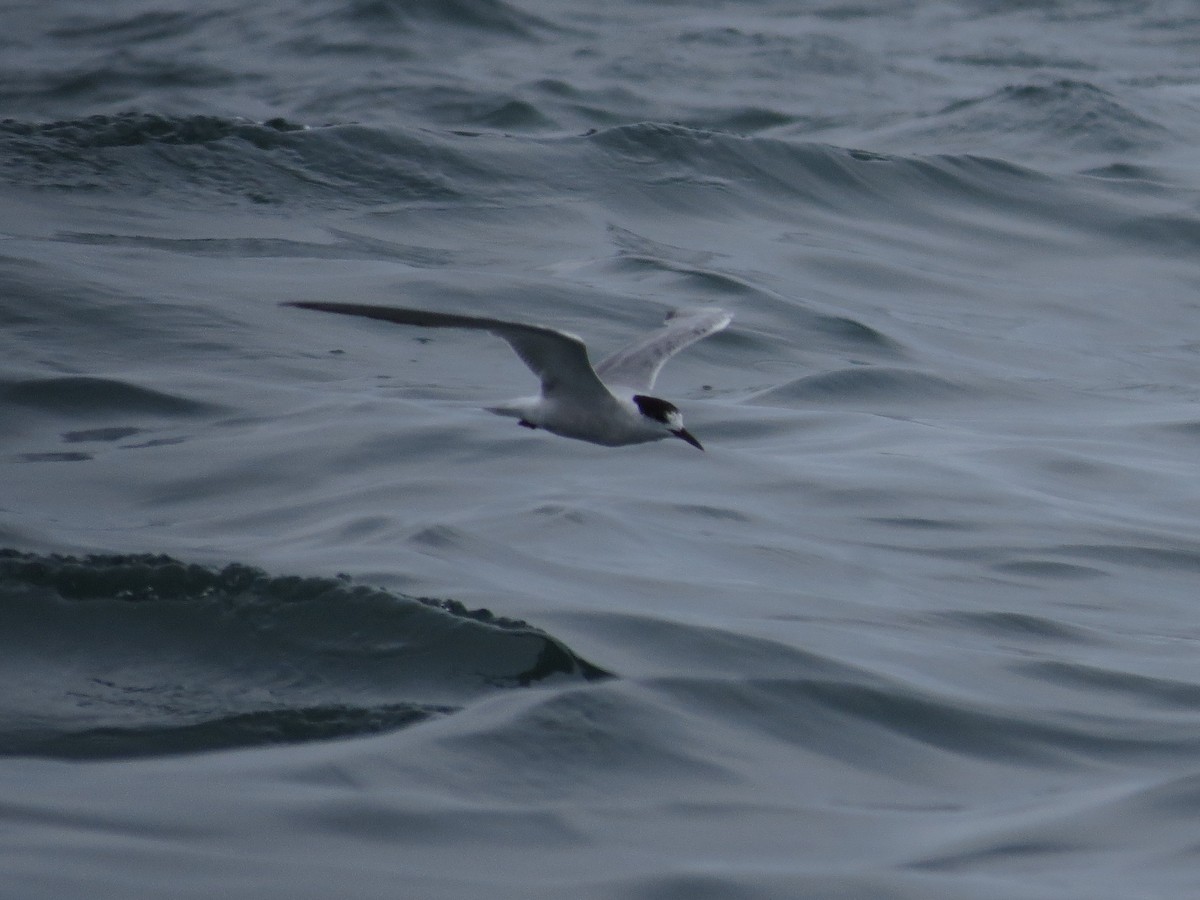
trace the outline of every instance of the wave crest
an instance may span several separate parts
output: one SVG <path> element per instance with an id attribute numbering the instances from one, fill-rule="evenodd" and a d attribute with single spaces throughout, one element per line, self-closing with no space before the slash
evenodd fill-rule
<path id="1" fill-rule="evenodd" d="M 0 602 L 8 623 L 0 643 L 0 671 L 8 682 L 28 685 L 0 706 L 0 753 L 68 757 L 157 754 L 310 740 L 390 730 L 449 713 L 493 691 L 567 680 L 592 680 L 609 675 L 532 625 L 446 601 L 400 595 L 335 578 L 275 576 L 241 563 L 214 570 L 160 555 L 45 556 L 0 549 Z"/>

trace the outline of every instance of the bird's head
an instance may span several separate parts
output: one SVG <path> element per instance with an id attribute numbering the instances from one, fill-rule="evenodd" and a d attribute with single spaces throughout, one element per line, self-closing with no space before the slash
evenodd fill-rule
<path id="1" fill-rule="evenodd" d="M 639 411 L 644 418 L 656 423 L 666 432 L 681 439 L 700 450 L 704 449 L 700 442 L 683 427 L 682 417 L 677 407 L 664 399 L 638 394 L 632 398 Z"/>

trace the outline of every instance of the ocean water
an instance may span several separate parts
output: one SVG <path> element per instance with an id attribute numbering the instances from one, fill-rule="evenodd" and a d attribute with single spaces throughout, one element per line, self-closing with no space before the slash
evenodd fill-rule
<path id="1" fill-rule="evenodd" d="M 1200 161 L 1200 16 L 1192 3 L 1153 0 L 582 3 L 578 0 L 299 0 L 261 3 L 66 0 L 0 5 L 0 840 L 2 898 L 422 898 L 691 900 L 761 898 L 1181 898 L 1200 892 Z M 289 299 L 392 303 L 554 324 L 610 352 L 678 307 L 723 305 L 736 320 L 669 364 L 656 390 L 678 404 L 705 454 L 677 441 L 610 449 L 529 431 L 481 410 L 535 386 L 506 344 L 482 333 L 418 330 L 279 307 Z"/>

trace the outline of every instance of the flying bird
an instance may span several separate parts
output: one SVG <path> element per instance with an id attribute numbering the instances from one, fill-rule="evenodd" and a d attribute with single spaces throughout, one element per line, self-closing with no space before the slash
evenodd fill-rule
<path id="1" fill-rule="evenodd" d="M 540 395 L 486 408 L 496 414 L 516 418 L 521 426 L 606 446 L 622 446 L 676 437 L 703 451 L 702 445 L 684 426 L 678 407 L 649 393 L 664 363 L 684 348 L 728 326 L 733 315 L 718 308 L 679 309 L 669 314 L 664 325 L 592 367 L 585 343 L 575 335 L 549 327 L 495 319 L 388 306 L 327 302 L 288 302 L 281 305 L 303 309 L 370 318 L 409 326 L 485 330 L 505 340 L 541 382 Z"/>

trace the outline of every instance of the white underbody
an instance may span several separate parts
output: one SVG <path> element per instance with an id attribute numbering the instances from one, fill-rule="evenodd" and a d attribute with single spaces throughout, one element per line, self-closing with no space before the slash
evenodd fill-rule
<path id="1" fill-rule="evenodd" d="M 648 419 L 640 413 L 631 398 L 612 396 L 610 402 L 586 406 L 538 396 L 517 399 L 503 404 L 487 407 L 488 411 L 498 415 L 514 418 L 557 435 L 607 446 L 621 446 L 655 441 L 673 436 L 662 424 Z"/>

